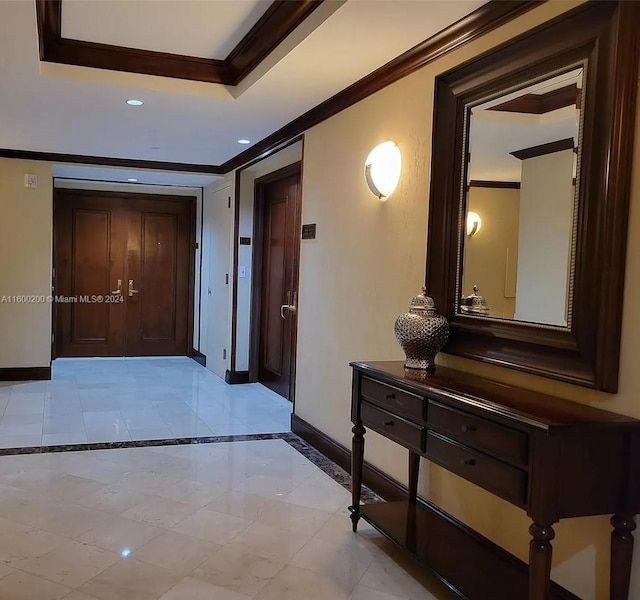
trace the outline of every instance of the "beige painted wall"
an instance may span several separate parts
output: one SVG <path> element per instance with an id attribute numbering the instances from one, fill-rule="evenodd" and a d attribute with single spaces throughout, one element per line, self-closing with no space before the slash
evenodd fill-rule
<path id="1" fill-rule="evenodd" d="M 479 294 L 485 297 L 488 303 L 491 316 L 513 319 L 515 307 L 514 289 L 506 291 L 507 279 L 513 280 L 515 276 L 515 268 L 518 252 L 519 199 L 520 191 L 516 189 L 470 187 L 468 195 L 468 209 L 477 213 L 481 220 L 481 229 L 472 237 L 466 237 L 465 244 L 463 274 L 463 295 L 472 294 L 474 284 L 479 287 Z M 512 271 L 507 278 L 507 267 Z"/>
<path id="2" fill-rule="evenodd" d="M 232 265 L 233 213 L 229 200 L 234 198 L 233 178 L 228 178 L 226 187 L 220 187 L 217 183 L 204 188 L 203 256 L 207 260 L 203 261 L 203 301 L 202 308 L 203 318 L 201 333 L 204 343 L 199 350 L 207 356 L 206 367 L 224 380 L 226 370 L 229 366 L 230 328 L 231 285 L 225 283 L 225 275 L 231 272 Z"/>
<path id="3" fill-rule="evenodd" d="M 47 302 L 19 303 L 1 302 L 3 296 L 23 295 L 48 296 L 51 292 L 52 202 L 52 180 L 50 163 L 5 159 L 0 159 L 0 368 L 13 367 L 48 367 L 51 359 L 51 304 Z M 38 175 L 38 189 L 28 189 L 23 186 L 25 172 Z"/>
<path id="4" fill-rule="evenodd" d="M 574 157 L 573 148 L 562 151 L 522 160 L 522 172 L 520 196 L 519 244 L 515 317 L 519 320 L 563 326 L 567 325 L 568 264 L 571 249 L 573 212 L 573 183 Z"/>
<path id="5" fill-rule="evenodd" d="M 574 6 L 578 2 L 550 1 L 486 36 L 442 58 L 308 131 L 305 137 L 305 157 L 303 169 L 303 220 L 318 223 L 318 239 L 302 242 L 296 405 L 297 414 L 344 445 L 351 444 L 349 360 L 398 359 L 403 357 L 393 335 L 393 322 L 424 282 L 434 76 Z M 634 245 L 640 237 L 640 152 L 636 152 L 631 209 L 619 395 L 607 395 L 471 361 L 442 356 L 440 363 L 640 418 L 640 372 L 637 368 L 637 340 L 640 335 L 635 299 L 640 293 L 640 253 Z M 521 558 L 528 559 L 528 520 L 524 512 L 423 460 L 420 492 Z M 585 600 L 608 599 L 609 519 L 602 517 L 563 521 L 557 528 L 553 577 Z M 403 172 L 397 191 L 383 204 L 367 190 L 362 173 L 364 160 L 372 147 L 388 138 L 397 142 L 403 154 Z M 406 481 L 406 451 L 371 432 L 367 434 L 366 458 L 396 478 Z M 640 550 L 633 566 L 632 598 L 640 597 Z"/>
<path id="6" fill-rule="evenodd" d="M 233 223 L 235 188 L 235 172 L 227 174 L 223 179 L 204 187 L 204 203 L 202 285 L 202 320 L 201 328 L 202 344 L 200 349 L 207 357 L 207 368 L 224 379 L 226 370 L 230 368 L 230 352 L 232 309 L 232 286 L 225 283 L 225 273 L 231 274 L 233 267 Z M 222 237 L 226 235 L 226 246 Z M 222 352 L 226 349 L 226 359 Z"/>

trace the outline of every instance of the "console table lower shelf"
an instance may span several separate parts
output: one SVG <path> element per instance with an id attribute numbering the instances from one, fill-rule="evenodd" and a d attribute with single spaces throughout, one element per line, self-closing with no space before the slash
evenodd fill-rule
<path id="1" fill-rule="evenodd" d="M 427 567 L 453 591 L 462 598 L 470 600 L 525 600 L 528 596 L 528 565 L 516 557 L 432 504 L 421 500 L 415 503 L 408 500 L 361 505 L 358 515 L 391 540 L 408 551 Z M 580 600 L 578 597 L 551 581 L 548 600 Z M 494 576 L 500 572 L 499 580 Z M 351 512 L 355 514 L 354 508 L 350 507 Z"/>

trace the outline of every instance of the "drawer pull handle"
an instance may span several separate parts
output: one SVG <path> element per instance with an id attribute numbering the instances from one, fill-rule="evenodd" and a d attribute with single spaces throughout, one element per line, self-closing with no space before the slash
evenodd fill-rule
<path id="1" fill-rule="evenodd" d="M 386 400 L 394 400 L 396 398 L 395 393 L 391 393 L 386 395 Z"/>
<path id="2" fill-rule="evenodd" d="M 476 431 L 476 427 L 472 425 L 462 425 L 461 430 L 465 433 L 470 432 L 474 432 Z"/>
<path id="3" fill-rule="evenodd" d="M 384 426 L 389 426 L 389 427 L 394 425 L 394 421 L 392 420 L 390 421 L 388 421 L 384 422 Z"/>
<path id="4" fill-rule="evenodd" d="M 460 462 L 462 466 L 474 466 L 476 465 L 476 461 L 473 459 L 462 459 Z"/>

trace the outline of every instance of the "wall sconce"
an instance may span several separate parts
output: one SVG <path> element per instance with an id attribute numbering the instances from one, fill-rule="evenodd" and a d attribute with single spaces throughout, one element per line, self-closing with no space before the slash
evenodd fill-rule
<path id="1" fill-rule="evenodd" d="M 480 216 L 475 212 L 471 211 L 467 213 L 467 222 L 466 226 L 467 230 L 467 236 L 472 237 L 480 231 L 482 223 Z"/>
<path id="2" fill-rule="evenodd" d="M 383 201 L 387 199 L 395 189 L 398 183 L 401 172 L 401 155 L 398 147 L 393 141 L 386 141 L 375 147 L 369 154 L 365 162 L 365 179 L 369 188 L 373 194 Z"/>

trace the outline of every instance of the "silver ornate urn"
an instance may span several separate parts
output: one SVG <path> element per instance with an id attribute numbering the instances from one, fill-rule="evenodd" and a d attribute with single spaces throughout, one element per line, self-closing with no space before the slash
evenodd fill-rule
<path id="1" fill-rule="evenodd" d="M 447 341 L 449 333 L 449 324 L 444 316 L 436 314 L 436 308 L 433 299 L 427 295 L 426 287 L 421 293 L 413 298 L 408 312 L 398 317 L 395 323 L 395 334 L 398 341 L 405 353 L 406 357 L 405 367 L 412 369 L 435 370 L 435 357 Z"/>

